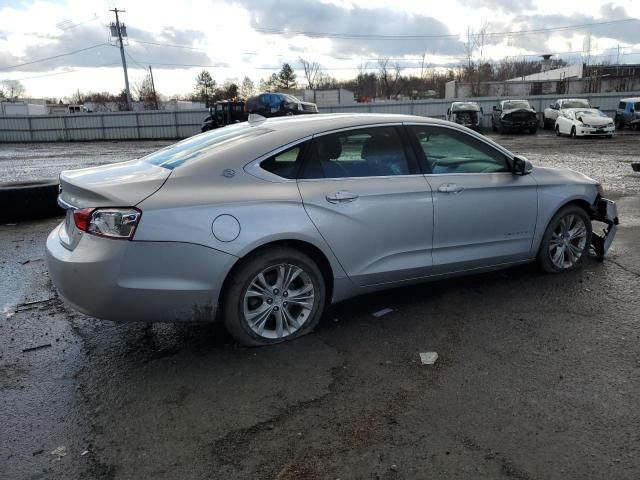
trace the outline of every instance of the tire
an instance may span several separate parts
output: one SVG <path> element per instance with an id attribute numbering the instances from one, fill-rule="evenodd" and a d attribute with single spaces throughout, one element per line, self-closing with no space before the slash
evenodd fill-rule
<path id="1" fill-rule="evenodd" d="M 577 137 L 576 130 L 575 126 L 571 128 L 570 136 L 573 140 L 574 139 Z"/>
<path id="2" fill-rule="evenodd" d="M 576 205 L 567 205 L 558 211 L 553 217 L 546 228 L 537 256 L 537 262 L 544 271 L 551 273 L 556 273 L 573 270 L 579 268 L 588 252 L 591 241 L 592 228 L 590 218 L 584 209 Z M 577 229 L 574 233 L 578 233 L 579 227 L 579 222 L 582 222 L 584 236 L 577 236 L 573 239 L 569 238 L 566 244 L 563 235 L 571 234 L 572 230 Z M 558 251 L 562 250 L 561 259 Z M 578 255 L 576 260 L 573 255 Z M 569 247 L 570 243 L 574 248 Z"/>
<path id="3" fill-rule="evenodd" d="M 615 122 L 615 128 L 618 130 L 622 130 L 624 127 L 624 123 L 622 117 L 618 116 L 616 116 L 615 119 L 614 124 Z"/>
<path id="4" fill-rule="evenodd" d="M 4 206 L 0 211 L 0 222 L 11 222 L 31 220 L 65 215 L 64 210 L 58 206 L 57 199 L 59 188 L 58 180 L 40 180 L 38 181 L 2 183 L 0 185 L 0 204 Z"/>
<path id="5" fill-rule="evenodd" d="M 237 342 L 246 346 L 263 346 L 295 339 L 312 331 L 318 324 L 322 316 L 326 300 L 326 288 L 323 276 L 317 265 L 311 258 L 295 249 L 282 247 L 274 247 L 246 257 L 238 267 L 231 274 L 222 296 L 222 315 L 226 329 Z M 295 268 L 301 271 L 288 285 L 296 288 L 283 289 L 278 287 L 283 277 L 287 277 L 287 272 L 296 272 Z M 291 305 L 293 296 L 287 294 L 293 291 L 302 291 L 298 298 L 305 301 L 305 306 Z M 311 286 L 313 304 L 309 305 L 308 292 L 303 292 Z M 252 315 L 257 319 L 252 328 L 246 315 Z M 283 272 L 280 267 L 289 268 Z M 295 319 L 286 325 L 288 319 Z"/>

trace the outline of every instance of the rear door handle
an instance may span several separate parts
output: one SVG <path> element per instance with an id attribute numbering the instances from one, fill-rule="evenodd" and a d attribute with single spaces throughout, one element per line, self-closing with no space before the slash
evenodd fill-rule
<path id="1" fill-rule="evenodd" d="M 464 190 L 464 186 L 458 185 L 454 183 L 445 183 L 447 184 L 443 184 L 438 187 L 438 191 L 444 193 L 451 193 L 456 194 L 461 192 Z"/>
<path id="2" fill-rule="evenodd" d="M 339 191 L 334 193 L 333 193 L 326 196 L 326 200 L 331 203 L 346 203 L 351 202 L 357 199 L 359 195 L 351 192 L 345 191 Z"/>

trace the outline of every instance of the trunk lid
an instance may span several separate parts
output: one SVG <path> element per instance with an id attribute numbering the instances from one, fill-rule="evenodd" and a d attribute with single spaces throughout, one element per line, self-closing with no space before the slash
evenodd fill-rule
<path id="1" fill-rule="evenodd" d="M 63 171 L 60 175 L 60 188 L 59 203 L 66 208 L 66 216 L 64 224 L 59 229 L 59 236 L 61 244 L 72 251 L 77 245 L 83 233 L 75 227 L 73 212 L 75 208 L 104 207 L 128 207 L 136 205 L 157 191 L 171 174 L 172 170 L 137 160 L 82 169 Z"/>
<path id="2" fill-rule="evenodd" d="M 82 169 L 63 171 L 60 175 L 60 200 L 66 204 L 76 208 L 117 206 L 134 206 L 157 191 L 164 183 L 171 173 L 172 170 L 137 160 Z"/>

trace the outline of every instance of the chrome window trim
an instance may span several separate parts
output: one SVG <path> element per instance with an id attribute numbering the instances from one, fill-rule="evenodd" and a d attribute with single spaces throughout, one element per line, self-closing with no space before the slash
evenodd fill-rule
<path id="1" fill-rule="evenodd" d="M 357 180 L 372 179 L 393 179 L 400 178 L 398 179 L 412 178 L 425 177 L 420 172 L 419 174 L 397 175 L 375 176 L 346 177 L 328 177 L 309 179 L 298 179 L 298 182 L 306 182 L 329 181 Z"/>

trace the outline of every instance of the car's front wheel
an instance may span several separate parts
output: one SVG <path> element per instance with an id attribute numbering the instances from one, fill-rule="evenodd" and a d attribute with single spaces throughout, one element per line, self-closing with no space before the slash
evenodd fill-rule
<path id="1" fill-rule="evenodd" d="M 576 269 L 582 262 L 587 253 L 591 240 L 592 227 L 589 217 L 583 208 L 576 205 L 568 205 L 560 210 L 549 223 L 542 240 L 537 259 L 543 270 L 554 273 Z"/>
<path id="2" fill-rule="evenodd" d="M 325 283 L 321 271 L 313 260 L 306 255 L 294 249 L 281 247 L 277 247 L 260 252 L 246 259 L 232 274 L 222 296 L 222 313 L 225 325 L 229 333 L 240 343 L 247 346 L 258 346 L 272 344 L 296 338 L 310 332 L 318 323 L 324 310 L 326 295 Z"/>

